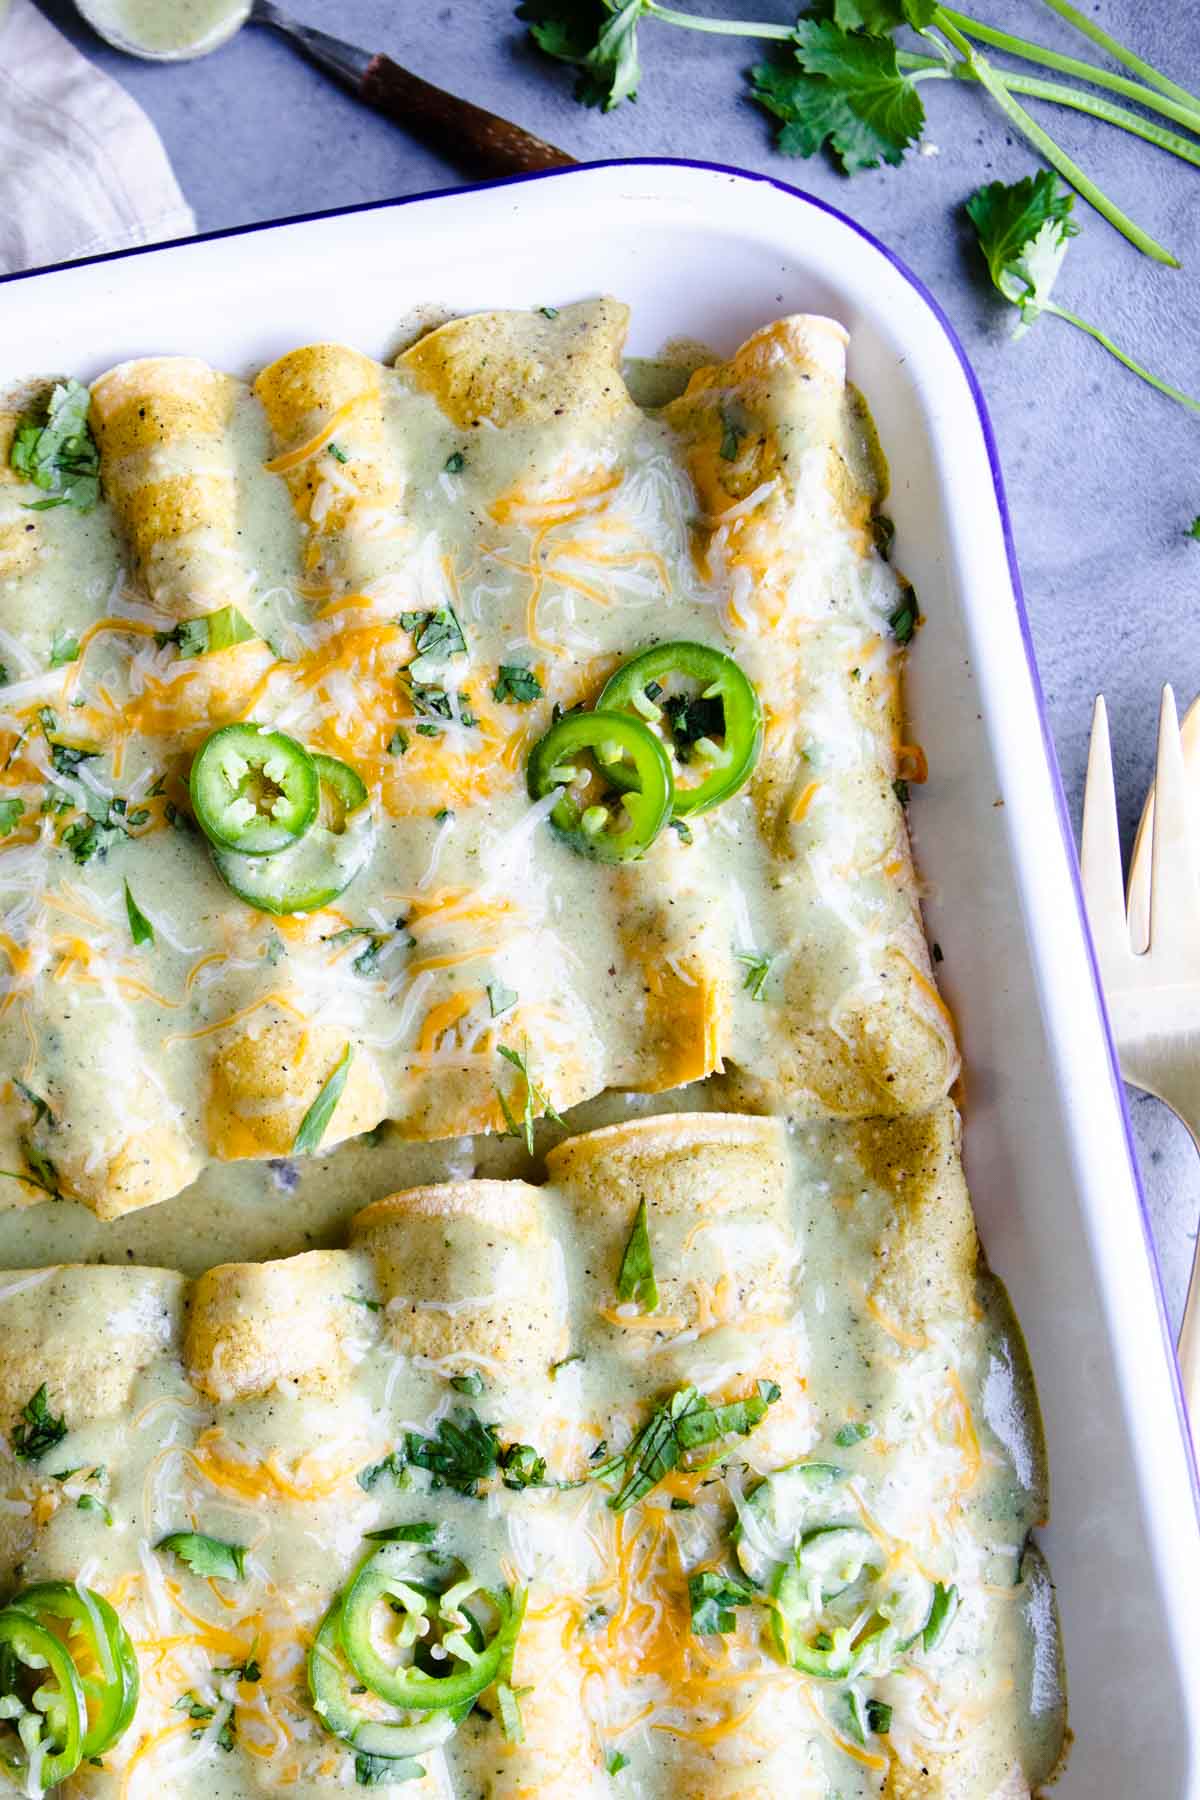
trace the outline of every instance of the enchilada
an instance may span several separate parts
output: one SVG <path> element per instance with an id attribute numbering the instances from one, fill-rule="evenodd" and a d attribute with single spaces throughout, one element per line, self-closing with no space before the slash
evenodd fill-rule
<path id="1" fill-rule="evenodd" d="M 385 366 L 344 345 L 292 350 L 245 384 L 190 357 L 146 357 L 101 374 L 89 393 L 99 504 L 36 512 L 40 463 L 26 455 L 4 484 L 0 641 L 14 657 L 0 701 L 0 873 L 6 913 L 0 1027 L 11 1077 L 0 1101 L 7 1204 L 70 1194 L 109 1219 L 177 1193 L 210 1161 L 285 1154 L 345 1056 L 345 1083 L 320 1139 L 324 1148 L 391 1118 L 409 1138 L 431 1140 L 510 1128 L 513 1115 L 556 1113 L 612 1086 L 654 1094 L 724 1071 L 733 1103 L 825 1118 L 923 1112 L 951 1087 L 958 1055 L 921 933 L 902 799 L 922 760 L 903 740 L 898 674 L 917 605 L 879 550 L 883 468 L 846 375 L 844 332 L 830 321 L 800 317 L 766 329 L 657 413 L 635 405 L 619 370 L 626 309 L 609 300 L 450 321 Z M 36 402 L 16 397 L 13 429 L 37 440 Z"/>
<path id="2" fill-rule="evenodd" d="M 369 1684 L 405 1681 L 414 1642 L 394 1625 L 421 1593 L 461 1583 L 486 1645 L 499 1627 L 488 1606 L 520 1609 L 504 1664 L 450 1728 L 403 1760 L 413 1792 L 502 1796 L 601 1794 L 622 1774 L 631 1792 L 702 1796 L 788 1792 L 985 1797 L 1034 1793 L 1059 1756 L 1063 1723 L 1051 1591 L 1029 1535 L 1046 1505 L 1039 1427 L 1021 1341 L 997 1283 L 981 1269 L 956 1156 L 956 1118 L 946 1105 L 921 1120 L 814 1126 L 794 1146 L 775 1119 L 687 1111 L 639 1118 L 559 1141 L 542 1183 L 462 1179 L 375 1201 L 352 1222 L 349 1247 L 211 1270 L 189 1284 L 162 1270 L 73 1266 L 0 1274 L 0 1323 L 17 1349 L 3 1385 L 5 1557 L 13 1586 L 80 1582 L 115 1608 L 140 1663 L 141 1695 L 128 1728 L 67 1787 L 82 1796 L 312 1794 L 400 1777 L 394 1710 Z M 364 1651 L 354 1584 L 383 1548 L 393 1627 L 377 1614 Z M 371 1679 L 330 1692 L 328 1620 L 340 1605 L 342 1648 Z M 785 1572 L 796 1544 L 807 1558 L 799 1590 Z M 843 1668 L 826 1644 L 861 1639 Z M 392 1775 L 371 1759 L 388 1744 Z"/>

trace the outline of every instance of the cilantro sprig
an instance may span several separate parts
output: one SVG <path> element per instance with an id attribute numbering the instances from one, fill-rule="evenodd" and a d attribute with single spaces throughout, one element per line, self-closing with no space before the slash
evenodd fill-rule
<path id="1" fill-rule="evenodd" d="M 1044 0 L 1050 9 L 1131 72 L 1127 76 L 982 23 L 938 0 L 818 0 L 793 24 L 706 18 L 649 0 L 523 0 L 516 10 L 541 52 L 577 70 L 576 95 L 581 102 L 608 110 L 637 97 L 642 78 L 639 30 L 646 23 L 774 42 L 784 51 L 778 63 L 759 64 L 750 71 L 752 97 L 778 120 L 778 145 L 782 153 L 807 157 L 827 146 L 847 174 L 899 161 L 920 138 L 926 121 L 921 83 L 951 79 L 979 86 L 1046 161 L 1144 254 L 1175 266 L 1174 255 L 1119 208 L 1020 103 L 1025 98 L 1079 110 L 1196 165 L 1200 151 L 1193 139 L 1159 121 L 1200 134 L 1200 100 L 1105 33 L 1065 0 Z M 1051 79 L 992 62 L 990 50 L 1071 80 Z M 1133 102 L 1141 111 L 1117 104 L 1109 95 Z"/>
<path id="2" fill-rule="evenodd" d="M 1050 314 L 1082 330 L 1151 387 L 1193 411 L 1200 411 L 1200 402 L 1159 378 L 1117 346 L 1107 334 L 1050 298 L 1071 240 L 1080 230 L 1072 216 L 1075 195 L 1060 186 L 1051 170 L 1042 170 L 1010 185 L 997 181 L 976 190 L 965 204 L 995 288 L 1017 311 L 1012 334 L 1020 337 L 1041 314 Z"/>

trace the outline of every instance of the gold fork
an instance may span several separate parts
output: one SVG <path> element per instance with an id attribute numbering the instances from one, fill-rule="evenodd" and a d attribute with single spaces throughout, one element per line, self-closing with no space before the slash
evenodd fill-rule
<path id="1" fill-rule="evenodd" d="M 1166 685 L 1161 700 L 1152 822 L 1148 904 L 1126 907 L 1107 714 L 1102 695 L 1095 702 L 1084 803 L 1081 867 L 1087 909 L 1123 1077 L 1132 1085 L 1161 1099 L 1184 1123 L 1200 1151 L 1200 897 L 1188 813 L 1185 765 L 1173 691 Z M 1196 1445 L 1200 1452 L 1200 1242 L 1189 1284 L 1178 1348 L 1181 1379 Z M 1135 939 L 1145 937 L 1145 950 L 1131 942 L 1131 911 L 1141 915 L 1134 918 Z"/>

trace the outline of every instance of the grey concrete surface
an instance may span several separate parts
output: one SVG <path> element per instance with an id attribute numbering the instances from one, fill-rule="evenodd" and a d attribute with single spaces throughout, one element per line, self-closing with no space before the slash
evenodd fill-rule
<path id="1" fill-rule="evenodd" d="M 1108 695 L 1127 848 L 1152 766 L 1158 688 L 1169 677 L 1183 702 L 1200 692 L 1200 545 L 1184 535 L 1200 508 L 1200 419 L 1152 393 L 1071 328 L 1047 318 L 1015 346 L 971 247 L 961 202 L 979 182 L 1030 173 L 1036 159 L 980 91 L 947 82 L 925 84 L 931 154 L 910 156 L 904 167 L 843 178 L 822 158 L 790 162 L 773 151 L 768 123 L 746 99 L 742 73 L 760 47 L 649 22 L 641 30 L 645 76 L 638 102 L 605 116 L 574 104 L 569 73 L 531 52 L 506 0 L 394 5 L 385 0 L 293 0 L 298 17 L 373 49 L 383 49 L 421 75 L 517 120 L 581 159 L 656 153 L 705 158 L 778 174 L 838 205 L 888 242 L 928 284 L 948 311 L 982 380 L 998 435 L 1045 693 L 1069 801 L 1078 821 L 1092 696 Z M 47 14 L 136 97 L 156 121 L 203 230 L 457 184 L 456 170 L 331 85 L 271 33 L 252 27 L 203 62 L 171 66 L 140 64 L 107 49 L 78 19 L 69 0 L 39 0 Z M 1085 205 L 1058 296 L 1175 384 L 1200 395 L 1200 172 L 1150 146 L 1075 113 L 1041 106 L 1040 118 L 1097 181 L 1179 256 L 1183 270 L 1163 269 L 1138 254 Z M 1154 1101 L 1132 1095 L 1134 1124 L 1173 1315 L 1180 1310 L 1200 1200 L 1200 1167 L 1188 1138 Z M 1109 29 L 1186 87 L 1200 88 L 1200 7 L 1192 0 L 1080 0 Z M 1093 53 L 1038 0 L 976 0 L 973 14 L 1074 55 Z M 785 0 L 692 0 L 696 13 L 785 21 L 793 15 Z"/>

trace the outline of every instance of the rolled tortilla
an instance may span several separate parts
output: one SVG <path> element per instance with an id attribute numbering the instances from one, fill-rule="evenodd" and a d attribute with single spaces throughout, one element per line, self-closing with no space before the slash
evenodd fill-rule
<path id="1" fill-rule="evenodd" d="M 920 1111 L 946 1093 L 959 1067 L 952 1022 L 933 985 L 903 812 L 893 785 L 909 765 L 901 759 L 900 649 L 891 630 L 904 590 L 873 546 L 869 522 L 886 484 L 882 460 L 845 375 L 846 332 L 835 321 L 800 315 L 768 326 L 748 340 L 728 363 L 701 369 L 664 415 L 679 436 L 705 515 L 700 528 L 703 560 L 764 703 L 767 733 L 752 791 L 760 831 L 777 870 L 768 920 L 772 968 L 768 999 L 749 1033 L 746 999 L 731 1055 L 741 1078 L 733 1090 L 741 1102 L 847 1117 Z"/>
<path id="2" fill-rule="evenodd" d="M 132 554 L 135 569 L 154 603 L 173 617 L 185 619 L 244 604 L 248 583 L 238 550 L 236 483 L 229 430 L 237 384 L 195 357 L 156 357 L 119 364 L 92 385 L 91 421 L 100 451 L 103 490 L 112 504 Z"/>
<path id="3" fill-rule="evenodd" d="M 285 480 L 306 535 L 305 574 L 311 580 L 360 588 L 386 567 L 402 524 L 399 513 L 404 485 L 387 445 L 382 367 L 366 356 L 343 345 L 324 343 L 293 350 L 264 370 L 257 378 L 254 391 L 264 407 L 279 452 L 265 467 Z"/>

